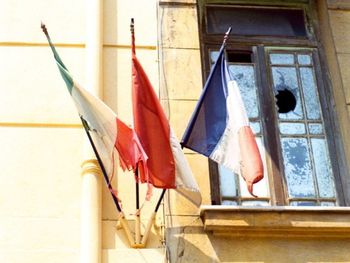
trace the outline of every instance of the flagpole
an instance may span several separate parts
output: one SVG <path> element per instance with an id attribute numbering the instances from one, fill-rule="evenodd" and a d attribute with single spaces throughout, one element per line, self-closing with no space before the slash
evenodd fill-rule
<path id="1" fill-rule="evenodd" d="M 140 244 L 141 240 L 141 223 L 140 212 L 142 212 L 138 209 L 140 209 L 139 202 L 139 182 L 138 167 L 136 167 L 135 173 L 136 197 L 136 204 L 135 223 L 135 242 L 136 244 Z"/>
<path id="2" fill-rule="evenodd" d="M 136 196 L 136 204 L 135 223 L 135 240 L 136 244 L 140 244 L 141 240 L 141 229 L 140 214 L 139 195 L 139 174 L 138 167 L 137 167 L 134 173 L 135 174 Z M 134 24 L 134 18 L 131 18 L 130 28 L 131 34 L 131 38 L 132 46 L 131 44 L 132 51 L 132 55 L 135 55 L 136 51 L 135 50 L 135 43 Z"/>
<path id="3" fill-rule="evenodd" d="M 110 191 L 112 195 L 113 200 L 118 211 L 118 212 L 122 212 L 121 208 L 117 199 L 113 193 L 113 190 L 111 184 L 104 166 L 100 157 L 97 151 L 96 147 L 88 130 L 88 125 L 85 119 L 81 116 L 80 116 L 84 129 L 88 137 L 89 141 L 92 146 L 94 152 L 96 156 L 97 160 L 99 164 L 103 175 L 108 188 Z"/>
<path id="4" fill-rule="evenodd" d="M 229 27 L 228 31 L 226 32 L 224 36 L 223 43 L 221 44 L 226 45 L 226 43 L 229 37 L 229 35 L 232 29 L 232 27 Z"/>
<path id="5" fill-rule="evenodd" d="M 162 201 L 164 196 L 167 189 L 163 189 L 163 190 L 160 196 L 154 211 L 151 216 L 146 227 L 144 234 L 141 241 L 142 247 L 145 247 L 146 245 L 147 240 L 150 232 L 155 220 L 157 212 L 160 206 L 161 202 Z"/>
<path id="6" fill-rule="evenodd" d="M 160 196 L 154 211 L 156 214 L 160 206 L 161 202 L 164 197 L 165 193 L 167 189 L 163 189 L 163 190 Z"/>
<path id="7" fill-rule="evenodd" d="M 117 209 L 120 214 L 119 220 L 124 230 L 129 242 L 131 246 L 135 246 L 135 242 L 131 234 L 128 224 L 125 219 L 125 216 L 119 204 L 117 197 L 114 195 L 112 187 L 106 171 L 95 145 L 89 132 L 89 128 L 87 123 L 85 119 L 81 116 L 80 116 L 84 129 L 87 135 L 96 157 L 99 164 L 106 183 L 109 190 L 112 196 L 115 205 Z"/>
<path id="8" fill-rule="evenodd" d="M 141 243 L 145 246 L 147 241 L 148 236 L 150 232 L 152 226 L 154 222 L 155 218 L 160 206 L 165 194 L 167 189 L 163 189 L 161 194 L 156 205 L 155 209 L 150 218 L 147 226 Z"/>
<path id="9" fill-rule="evenodd" d="M 163 198 L 166 189 L 163 189 L 160 199 L 159 199 L 155 210 L 148 221 L 144 234 L 141 241 L 141 229 L 139 205 L 139 171 L 137 168 L 135 172 L 136 186 L 136 205 L 135 226 L 135 240 L 136 246 L 140 248 L 144 248 L 146 245 L 147 240 L 152 227 L 154 222 L 155 217 L 160 205 L 161 201 Z M 135 42 L 134 18 L 131 18 L 130 28 L 131 34 L 131 45 L 132 55 L 134 56 L 136 55 Z"/>

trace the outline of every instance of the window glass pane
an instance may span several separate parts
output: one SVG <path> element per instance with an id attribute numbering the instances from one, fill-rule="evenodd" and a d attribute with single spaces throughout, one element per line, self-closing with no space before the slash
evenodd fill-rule
<path id="1" fill-rule="evenodd" d="M 321 206 L 335 206 L 335 203 L 333 202 L 321 202 Z"/>
<path id="2" fill-rule="evenodd" d="M 245 206 L 268 206 L 269 204 L 269 202 L 267 201 L 254 200 L 250 201 L 251 200 L 247 201 L 242 201 L 242 205 Z"/>
<path id="3" fill-rule="evenodd" d="M 284 174 L 287 184 L 289 198 L 308 198 L 305 201 L 295 200 L 290 204 L 299 205 L 320 205 L 321 201 L 329 201 L 324 199 L 336 199 L 336 194 L 334 180 L 327 144 L 325 138 L 316 138 L 311 136 L 324 134 L 324 127 L 322 121 L 321 110 L 313 67 L 311 54 L 302 53 L 298 54 L 296 50 L 292 55 L 289 50 L 284 53 L 280 50 L 276 51 L 270 50 L 270 59 L 271 63 L 279 63 L 279 66 L 271 66 L 274 91 L 276 98 L 276 106 L 279 113 L 279 127 L 284 168 Z M 295 109 L 289 112 L 283 110 L 283 106 L 288 104 L 290 100 L 290 96 L 285 96 L 282 101 L 287 104 L 281 104 L 281 96 L 275 94 L 281 94 L 280 90 L 287 90 L 294 95 L 296 104 Z M 289 66 L 289 64 L 295 63 L 292 58 L 297 58 L 298 65 Z"/>
<path id="4" fill-rule="evenodd" d="M 298 63 L 301 65 L 310 65 L 311 63 L 311 59 L 310 55 L 298 55 Z"/>
<path id="5" fill-rule="evenodd" d="M 215 63 L 219 55 L 219 51 L 210 51 L 210 53 L 211 65 Z"/>
<path id="6" fill-rule="evenodd" d="M 250 122 L 250 126 L 252 130 L 255 135 L 260 134 L 261 132 L 260 122 Z"/>
<path id="7" fill-rule="evenodd" d="M 290 202 L 290 205 L 293 206 L 315 206 L 316 204 L 316 202 L 310 201 L 294 201 Z"/>
<path id="8" fill-rule="evenodd" d="M 313 70 L 310 68 L 301 67 L 300 70 L 301 80 L 304 94 L 306 110 L 307 114 L 307 118 L 313 120 L 320 119 L 321 115 L 319 102 L 313 73 Z"/>
<path id="9" fill-rule="evenodd" d="M 301 135 L 306 133 L 305 124 L 301 123 L 279 123 L 279 126 L 281 134 L 287 135 L 291 135 L 295 134 L 297 135 Z"/>
<path id="10" fill-rule="evenodd" d="M 276 94 L 282 90 L 287 90 L 291 92 L 294 96 L 296 100 L 296 106 L 294 110 L 287 113 L 279 113 L 279 118 L 287 120 L 298 120 L 303 119 L 304 114 L 303 113 L 300 96 L 300 92 L 298 87 L 298 83 L 296 71 L 295 67 L 272 67 L 272 71 L 274 88 L 274 93 Z"/>
<path id="11" fill-rule="evenodd" d="M 305 138 L 281 138 L 284 166 L 285 170 L 285 174 L 287 182 L 289 195 L 291 197 L 315 197 L 315 191 L 311 167 L 310 158 L 307 141 Z"/>
<path id="12" fill-rule="evenodd" d="M 237 202 L 235 201 L 227 200 L 223 200 L 222 203 L 222 205 L 237 205 Z"/>
<path id="13" fill-rule="evenodd" d="M 293 66 L 294 62 L 294 55 L 292 54 L 281 54 L 273 53 L 275 54 L 270 54 L 270 58 L 271 64 L 289 65 L 292 64 Z"/>
<path id="14" fill-rule="evenodd" d="M 207 32 L 210 34 L 224 34 L 230 26 L 232 29 L 231 34 L 238 35 L 252 35 L 287 36 L 307 36 L 303 9 L 285 9 L 263 8 L 241 7 L 231 7 L 207 6 Z"/>
<path id="15" fill-rule="evenodd" d="M 254 68 L 252 65 L 229 65 L 229 73 L 234 80 L 236 80 L 240 90 L 243 101 L 249 118 L 255 118 L 259 116 L 259 113 L 257 101 L 257 96 L 255 79 Z"/>
<path id="16" fill-rule="evenodd" d="M 219 166 L 220 182 L 221 195 L 224 196 L 229 197 L 233 197 L 238 195 L 237 185 L 236 181 L 237 175 L 228 169 L 222 166 Z"/>
<path id="17" fill-rule="evenodd" d="M 312 145 L 312 149 L 315 166 L 315 170 L 316 174 L 320 197 L 324 197 L 328 198 L 335 197 L 335 192 L 333 183 L 333 179 L 330 162 L 329 158 L 325 139 L 313 138 L 311 140 Z"/>
<path id="18" fill-rule="evenodd" d="M 308 127 L 309 125 L 309 130 L 310 134 L 323 134 L 323 125 L 321 124 L 309 124 Z"/>

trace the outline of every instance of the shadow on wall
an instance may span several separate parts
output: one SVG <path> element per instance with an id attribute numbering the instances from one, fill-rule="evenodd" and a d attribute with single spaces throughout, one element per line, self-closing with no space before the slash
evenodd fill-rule
<path id="1" fill-rule="evenodd" d="M 211 245 L 210 241 L 204 231 L 202 226 L 186 226 L 184 227 L 176 227 L 168 228 L 166 234 L 168 258 L 170 263 L 177 263 L 184 262 L 199 263 L 220 262 L 217 258 Z"/>
<path id="2" fill-rule="evenodd" d="M 232 262 L 277 263 L 288 263 L 331 262 L 343 263 L 350 262 L 350 251 L 349 253 L 350 244 L 349 240 L 343 239 L 328 239 L 318 240 L 299 238 L 300 239 L 276 238 L 262 238 L 226 236 L 216 236 L 211 233 L 205 233 L 202 226 L 190 226 L 186 227 L 176 227 L 167 229 L 167 246 L 169 262 L 172 263 L 196 262 L 201 263 Z"/>

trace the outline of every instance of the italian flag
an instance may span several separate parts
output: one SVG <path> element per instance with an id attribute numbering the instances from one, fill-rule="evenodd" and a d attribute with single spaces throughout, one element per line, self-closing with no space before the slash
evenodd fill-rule
<path id="1" fill-rule="evenodd" d="M 121 167 L 125 170 L 135 170 L 137 168 L 141 168 L 147 176 L 148 172 L 147 167 L 147 156 L 141 145 L 139 140 L 135 132 L 119 119 L 116 115 L 106 104 L 82 87 L 74 80 L 59 56 L 44 26 L 42 26 L 54 56 L 58 68 L 78 111 L 80 117 L 84 120 L 88 127 L 88 131 L 90 134 L 100 158 L 109 178 L 113 178 L 114 166 L 114 151 L 117 151 Z"/>

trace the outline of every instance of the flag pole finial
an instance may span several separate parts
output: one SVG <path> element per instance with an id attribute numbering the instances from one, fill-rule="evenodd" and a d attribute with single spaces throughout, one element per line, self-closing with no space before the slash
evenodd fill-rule
<path id="1" fill-rule="evenodd" d="M 134 31 L 135 33 L 134 26 L 134 18 L 131 18 L 130 28 L 131 34 L 131 44 L 132 54 L 134 55 L 136 54 L 135 45 L 135 35 Z"/>
<path id="2" fill-rule="evenodd" d="M 134 33 L 134 18 L 131 18 L 130 29 L 131 33 Z"/>
<path id="3" fill-rule="evenodd" d="M 224 37 L 223 44 L 225 45 L 228 39 L 230 33 L 232 29 L 232 27 L 229 27 L 228 31 L 226 32 Z"/>
<path id="4" fill-rule="evenodd" d="M 41 28 L 45 35 L 47 36 L 48 34 L 48 32 L 45 24 L 41 21 Z"/>

